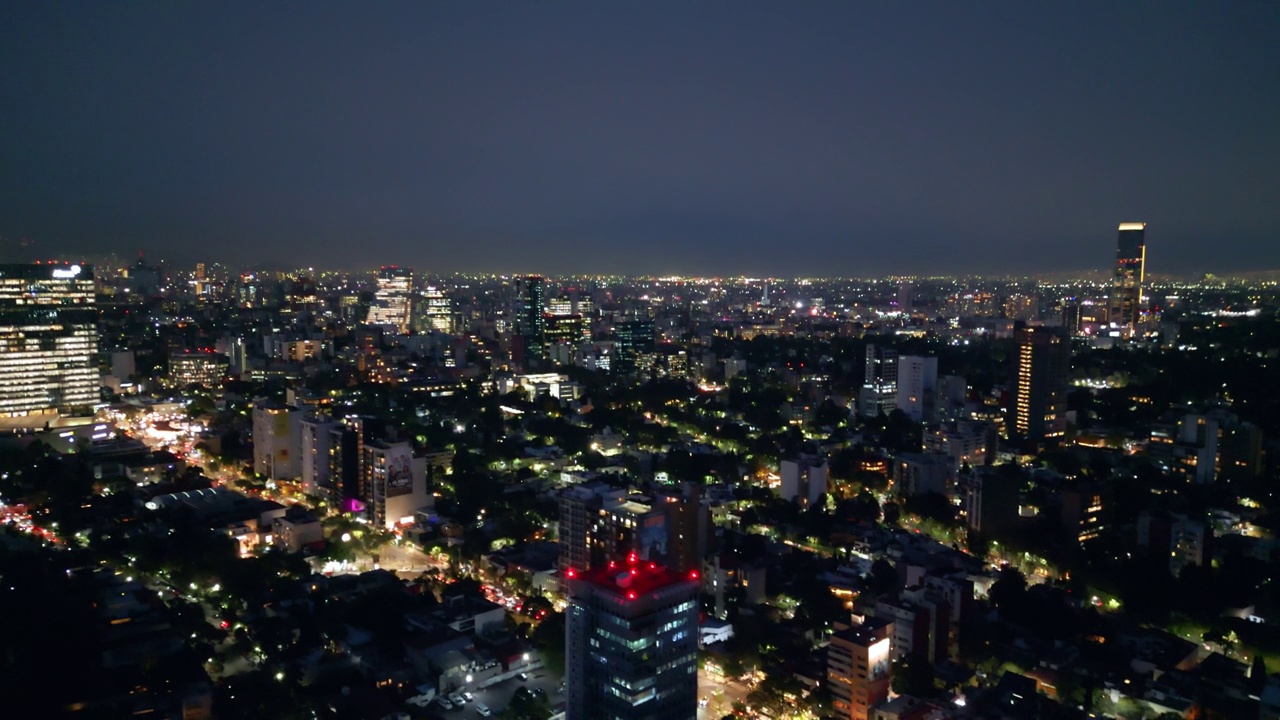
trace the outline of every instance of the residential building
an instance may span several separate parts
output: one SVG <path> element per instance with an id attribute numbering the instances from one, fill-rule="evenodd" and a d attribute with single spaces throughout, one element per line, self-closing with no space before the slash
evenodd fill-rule
<path id="1" fill-rule="evenodd" d="M 1010 472 L 1002 468 L 984 467 L 977 469 L 966 478 L 968 486 L 966 512 L 969 529 L 978 533 L 996 531 L 1010 527 L 1017 521 L 1021 482 L 1016 472 Z"/>
<path id="2" fill-rule="evenodd" d="M 954 480 L 954 465 L 948 455 L 936 452 L 904 453 L 897 456 L 892 463 L 892 474 L 895 487 L 900 495 L 908 497 L 932 493 L 947 495 Z"/>
<path id="3" fill-rule="evenodd" d="M 254 472 L 271 480 L 297 478 L 301 473 L 300 453 L 302 438 L 302 412 L 294 407 L 263 401 L 255 401 L 253 411 Z"/>
<path id="4" fill-rule="evenodd" d="M 938 363 L 936 357 L 910 356 L 898 356 L 897 371 L 896 408 L 904 412 L 915 422 L 932 421 L 936 415 L 938 382 Z"/>
<path id="5" fill-rule="evenodd" d="M 888 699 L 890 686 L 890 668 L 895 623 L 887 619 L 871 617 L 852 627 L 837 624 L 836 631 L 831 637 L 827 652 L 828 662 L 827 676 L 833 698 L 834 715 L 842 720 L 869 720 L 876 705 Z"/>
<path id="6" fill-rule="evenodd" d="M 320 519 L 296 505 L 287 509 L 282 517 L 273 518 L 271 527 L 272 545 L 289 552 L 300 552 L 304 547 L 324 541 Z"/>
<path id="7" fill-rule="evenodd" d="M 300 451 L 301 479 L 304 492 L 310 495 L 328 495 L 331 489 L 330 476 L 330 452 L 332 444 L 332 431 L 336 423 L 331 416 L 325 413 L 313 413 L 305 416 L 301 421 L 301 442 Z"/>
<path id="8" fill-rule="evenodd" d="M 421 463 L 421 471 L 416 473 L 411 443 L 407 441 L 390 442 L 383 440 L 371 440 L 363 444 L 359 498 L 364 502 L 371 521 L 380 526 L 391 528 L 403 522 L 410 522 L 417 511 L 428 503 L 425 482 L 425 462 Z"/>
<path id="9" fill-rule="evenodd" d="M 828 480 L 828 467 L 825 459 L 812 456 L 803 456 L 795 459 L 783 460 L 780 464 L 780 495 L 782 499 L 798 503 L 801 509 L 808 509 L 827 492 Z"/>
<path id="10" fill-rule="evenodd" d="M 1044 326 L 1027 326 L 1016 329 L 1017 352 L 1014 385 L 1012 433 L 1023 439 L 1039 441 L 1064 436 L 1066 428 L 1066 404 L 1071 358 L 1070 339 L 1063 328 Z"/>

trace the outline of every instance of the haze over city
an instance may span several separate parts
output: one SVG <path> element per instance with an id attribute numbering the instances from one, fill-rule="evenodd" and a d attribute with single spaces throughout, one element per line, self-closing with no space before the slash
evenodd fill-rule
<path id="1" fill-rule="evenodd" d="M 1280 113 L 1280 15 L 1267 3 L 827 3 L 385 3 L 357 11 L 348 4 L 11 3 L 0 8 L 0 104 L 7 109 L 0 139 L 0 256 L 9 261 L 108 252 L 170 260 L 339 268 L 397 262 L 428 270 L 791 275 L 1018 273 L 1106 269 L 1116 222 L 1148 221 L 1152 268 L 1176 274 L 1280 268 L 1280 144 L 1273 126 Z"/>

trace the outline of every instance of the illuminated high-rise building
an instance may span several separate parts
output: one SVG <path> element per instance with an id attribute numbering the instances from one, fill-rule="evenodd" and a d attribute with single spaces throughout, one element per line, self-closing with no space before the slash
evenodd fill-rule
<path id="1" fill-rule="evenodd" d="M 0 416 L 19 416 L 56 413 L 61 410 L 85 410 L 98 401 L 100 380 L 97 365 L 98 336 L 94 273 L 92 267 L 70 264 L 0 265 Z"/>
<path id="2" fill-rule="evenodd" d="M 1111 326 L 1122 330 L 1127 334 L 1133 334 L 1140 320 L 1142 291 L 1145 271 L 1145 223 L 1120 223 L 1115 270 L 1111 288 L 1109 320 Z"/>
<path id="3" fill-rule="evenodd" d="M 383 266 L 378 273 L 377 288 L 373 301 L 370 306 L 366 322 L 371 325 L 386 326 L 401 335 L 409 332 L 411 317 L 411 299 L 412 271 L 408 268 L 393 266 Z"/>
<path id="4" fill-rule="evenodd" d="M 643 561 L 633 554 L 624 560 L 587 571 L 566 570 L 570 598 L 566 626 L 566 720 L 694 720 L 697 714 L 697 661 L 698 601 L 701 585 L 697 570 L 681 574 L 652 562 Z"/>
<path id="5" fill-rule="evenodd" d="M 864 373 L 864 385 L 859 389 L 858 404 L 858 413 L 865 418 L 874 418 L 881 414 L 889 415 L 895 408 L 897 397 L 898 367 L 898 355 L 896 350 L 868 343 L 866 350 L 866 361 Z"/>
<path id="6" fill-rule="evenodd" d="M 435 331 L 448 334 L 453 332 L 453 319 L 452 310 L 449 298 L 437 286 L 428 286 L 425 291 L 425 323 L 424 330 Z"/>
<path id="7" fill-rule="evenodd" d="M 619 373 L 624 375 L 634 373 L 638 370 L 639 361 L 643 355 L 653 352 L 655 343 L 655 326 L 653 320 L 635 320 L 620 321 L 614 325 L 614 334 L 616 357 L 616 365 L 614 369 Z"/>
<path id="8" fill-rule="evenodd" d="M 535 365 L 543 358 L 546 326 L 544 314 L 544 279 L 540 276 L 529 276 L 516 279 L 516 298 L 513 310 L 513 333 L 523 339 L 523 357 L 526 365 Z"/>
<path id="9" fill-rule="evenodd" d="M 1070 340 L 1065 328 L 1046 326 L 1018 327 L 1016 334 L 1017 357 L 1014 387 L 1012 432 L 1023 439 L 1040 440 L 1064 435 L 1066 428 L 1066 404 L 1071 358 Z"/>

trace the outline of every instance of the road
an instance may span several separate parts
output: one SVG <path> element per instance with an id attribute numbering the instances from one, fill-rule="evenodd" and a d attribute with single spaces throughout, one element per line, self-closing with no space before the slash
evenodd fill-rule
<path id="1" fill-rule="evenodd" d="M 735 680 L 724 681 L 718 676 L 700 670 L 698 674 L 698 695 L 700 702 L 698 714 L 698 720 L 718 720 L 731 712 L 733 703 L 744 700 L 749 691 L 744 684 Z M 708 700 L 705 706 L 700 703 L 704 699 Z"/>

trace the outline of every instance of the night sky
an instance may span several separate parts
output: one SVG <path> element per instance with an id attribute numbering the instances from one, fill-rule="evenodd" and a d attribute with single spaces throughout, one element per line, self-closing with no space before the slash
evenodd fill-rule
<path id="1" fill-rule="evenodd" d="M 3 258 L 139 251 L 186 265 L 199 260 L 333 268 L 402 263 L 420 270 L 815 275 L 1050 271 L 1103 268 L 1112 260 L 1119 221 L 1147 221 L 1149 270 L 1182 273 L 1280 268 L 1280 2 L 816 2 L 348 2 L 7 2 L 0 3 L 0 232 Z"/>

